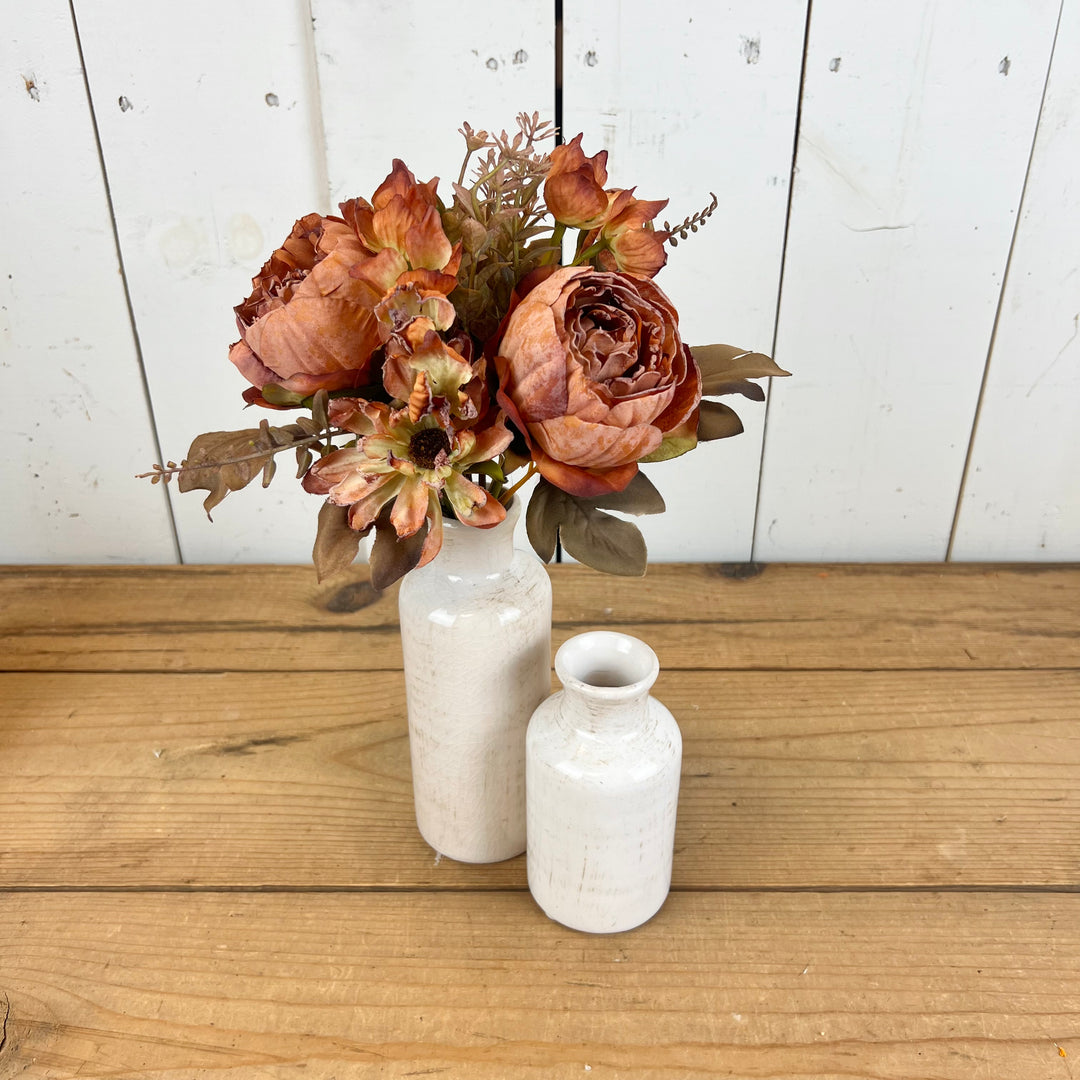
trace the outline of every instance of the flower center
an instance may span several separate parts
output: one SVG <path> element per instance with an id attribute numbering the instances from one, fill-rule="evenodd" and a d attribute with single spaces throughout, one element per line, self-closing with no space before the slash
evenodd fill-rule
<path id="1" fill-rule="evenodd" d="M 409 459 L 421 468 L 432 469 L 447 463 L 451 445 L 446 432 L 440 428 L 427 428 L 416 432 L 410 439 L 408 453 Z"/>

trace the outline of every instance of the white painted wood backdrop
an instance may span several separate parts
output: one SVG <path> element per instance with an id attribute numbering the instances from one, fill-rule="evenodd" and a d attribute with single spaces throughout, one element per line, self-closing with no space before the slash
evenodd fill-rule
<path id="1" fill-rule="evenodd" d="M 642 0 L 566 0 L 561 29 L 552 4 L 513 0 L 496 5 L 377 0 L 190 0 L 181 21 L 160 1 L 42 0 L 10 8 L 0 39 L 4 265 L 0 270 L 0 398 L 4 403 L 0 562 L 306 562 L 317 504 L 282 470 L 272 486 L 231 495 L 208 523 L 196 494 L 180 496 L 132 478 L 156 459 L 182 457 L 194 433 L 255 423 L 225 352 L 236 335 L 231 308 L 297 216 L 373 190 L 398 155 L 422 178 L 457 175 L 460 122 L 503 128 L 522 109 L 555 118 L 557 46 L 561 39 L 563 131 L 584 131 L 587 152 L 608 148 L 612 182 L 672 201 L 664 216 L 675 222 L 719 195 L 713 221 L 674 252 L 659 281 L 677 303 L 688 342 L 726 341 L 770 352 L 795 375 L 772 386 L 767 406 L 739 401 L 747 433 L 648 470 L 669 501 L 667 514 L 643 522 L 653 560 L 1078 560 L 1080 552 L 1080 63 L 1080 0 L 910 1 L 813 0 L 646 3 Z"/>

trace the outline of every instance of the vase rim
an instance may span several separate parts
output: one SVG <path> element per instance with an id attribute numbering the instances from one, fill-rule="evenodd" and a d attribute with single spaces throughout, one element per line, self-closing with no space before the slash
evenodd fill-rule
<path id="1" fill-rule="evenodd" d="M 640 639 L 620 632 L 597 630 L 583 633 L 570 638 L 557 651 L 554 664 L 556 674 L 564 688 L 578 691 L 597 701 L 620 702 L 647 694 L 659 674 L 659 660 L 653 649 Z"/>

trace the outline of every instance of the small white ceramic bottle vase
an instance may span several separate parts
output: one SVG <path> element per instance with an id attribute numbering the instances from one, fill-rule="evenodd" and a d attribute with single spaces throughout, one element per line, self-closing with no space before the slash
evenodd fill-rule
<path id="1" fill-rule="evenodd" d="M 682 748 L 681 733 L 670 711 L 648 694 L 660 670 L 655 652 L 640 640 L 618 633 L 597 630 L 568 640 L 556 653 L 555 670 L 564 687 L 535 711 L 527 733 L 526 770 L 529 888 L 547 916 L 573 929 L 597 933 L 624 931 L 640 925 L 661 909 L 670 887 Z"/>
<path id="2" fill-rule="evenodd" d="M 475 863 L 498 862 L 522 853 L 526 847 L 524 776 L 525 733 L 532 711 L 550 692 L 551 585 L 545 567 L 532 553 L 514 548 L 514 527 L 521 509 L 515 501 L 502 524 L 483 530 L 451 521 L 445 522 L 442 548 L 436 559 L 403 578 L 399 600 L 415 809 L 419 831 L 436 852 L 459 861 Z"/>

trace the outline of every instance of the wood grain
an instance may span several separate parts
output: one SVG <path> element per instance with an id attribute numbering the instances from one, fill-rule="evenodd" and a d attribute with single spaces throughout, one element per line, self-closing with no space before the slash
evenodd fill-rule
<path id="1" fill-rule="evenodd" d="M 1080 895 L 891 895 L 676 894 L 644 928 L 616 937 L 582 935 L 548 922 L 526 894 L 396 895 L 104 895 L 0 896 L 0 989 L 9 1006 L 0 1075 L 30 1078 L 88 1076 L 156 1078 L 335 1076 L 514 1078 L 639 1077 L 676 1080 L 695 1075 L 799 1080 L 870 1076 L 876 1080 L 1068 1077 L 1080 1050 Z"/>
<path id="2" fill-rule="evenodd" d="M 285 680 L 256 674 L 11 674 L 0 676 L 6 715 L 0 727 L 0 887 L 525 888 L 523 859 L 477 868 L 437 859 L 416 832 L 412 803 L 403 686 L 398 673 L 292 673 Z M 1080 851 L 1080 671 L 723 673 L 663 672 L 654 693 L 673 710 L 685 737 L 674 877 L 676 888 L 790 887 L 1076 887 Z"/>
<path id="3" fill-rule="evenodd" d="M 656 564 L 643 579 L 612 578 L 578 566 L 553 566 L 555 645 L 583 629 L 615 626 L 650 642 L 666 669 L 917 669 L 1056 668 L 1080 666 L 1080 566 L 867 566 Z M 93 568 L 9 567 L 0 571 L 0 670 L 209 671 L 369 670 L 401 667 L 395 590 L 380 595 L 369 587 L 363 566 L 338 581 L 317 584 L 311 567 L 189 567 L 161 568 Z"/>

